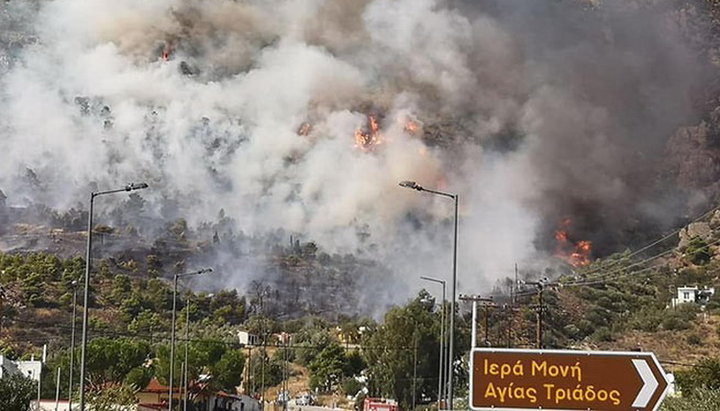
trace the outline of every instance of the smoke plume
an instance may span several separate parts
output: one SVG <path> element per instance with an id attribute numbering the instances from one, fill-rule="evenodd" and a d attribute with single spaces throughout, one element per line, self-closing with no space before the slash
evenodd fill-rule
<path id="1" fill-rule="evenodd" d="M 659 226 L 683 212 L 676 189 L 659 181 L 665 143 L 678 126 L 694 119 L 689 93 L 702 74 L 695 52 L 685 43 L 668 2 L 491 0 L 455 2 L 436 0 L 93 0 L 5 1 L 0 41 L 0 186 L 11 204 L 41 203 L 60 210 L 81 206 L 90 190 L 116 187 L 131 181 L 147 181 L 152 188 L 142 192 L 147 214 L 160 221 L 184 216 L 192 227 L 215 219 L 221 208 L 232 217 L 237 231 L 259 234 L 280 228 L 314 241 L 328 252 L 357 254 L 383 262 L 406 287 L 394 286 L 398 301 L 418 286 L 419 274 L 450 279 L 453 201 L 397 187 L 400 180 L 414 180 L 427 187 L 460 194 L 460 281 L 462 290 L 481 293 L 518 263 L 534 264 L 553 252 L 553 230 L 567 217 L 575 240 L 591 240 L 600 254 L 614 251 L 638 239 L 627 234 Z M 225 274 L 225 284 L 247 284 L 247 272 Z"/>

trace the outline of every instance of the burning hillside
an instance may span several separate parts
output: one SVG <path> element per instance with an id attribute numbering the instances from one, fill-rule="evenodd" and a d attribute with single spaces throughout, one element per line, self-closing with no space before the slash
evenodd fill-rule
<path id="1" fill-rule="evenodd" d="M 40 204 L 60 211 L 83 208 L 89 191 L 145 179 L 152 188 L 142 193 L 144 230 L 157 233 L 159 222 L 186 218 L 190 228 L 204 225 L 223 209 L 232 210 L 236 232 L 259 233 L 282 229 L 311 238 L 335 254 L 356 254 L 384 260 L 397 275 L 414 282 L 419 269 L 432 273 L 445 272 L 451 248 L 451 203 L 398 188 L 397 181 L 412 179 L 432 187 L 441 181 L 461 198 L 461 271 L 468 273 L 466 287 L 478 286 L 517 263 L 558 252 L 574 265 L 588 264 L 591 245 L 602 254 L 634 240 L 627 235 L 639 220 L 657 228 L 683 212 L 685 198 L 659 177 L 667 137 L 697 114 L 689 99 L 706 63 L 687 40 L 680 11 L 663 5 L 572 2 L 397 0 L 294 2 L 167 0 L 153 2 L 97 0 L 80 8 L 75 0 L 9 2 L 0 31 L 22 32 L 33 42 L 7 42 L 7 33 L 0 37 L 0 57 L 9 59 L 0 72 L 0 148 L 5 156 L 0 165 L 0 186 L 14 208 Z M 130 220 L 120 198 L 98 204 L 105 218 L 114 223 Z M 545 221 L 555 221 L 567 215 L 577 228 L 557 232 L 558 251 Z"/>

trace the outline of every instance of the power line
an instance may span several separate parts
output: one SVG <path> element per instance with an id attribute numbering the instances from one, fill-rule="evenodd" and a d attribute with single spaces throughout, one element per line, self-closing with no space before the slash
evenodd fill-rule
<path id="1" fill-rule="evenodd" d="M 706 218 L 716 211 L 720 209 L 720 204 L 719 204 L 692 220 L 692 221 L 681 227 L 642 247 L 636 250 L 631 252 L 623 258 L 631 258 L 646 251 L 678 234 L 685 226 L 697 222 Z M 621 259 L 610 263 L 609 268 L 608 266 L 595 269 L 583 274 L 585 275 L 589 275 L 600 272 L 621 263 Z"/>
<path id="2" fill-rule="evenodd" d="M 164 340 L 170 340 L 170 337 L 163 334 L 151 334 L 122 332 L 103 329 L 91 329 L 92 333 L 108 336 L 135 338 L 147 340 L 153 339 Z M 365 350 L 413 351 L 414 347 L 405 347 L 401 346 L 397 347 L 383 346 L 376 347 L 363 345 L 355 347 L 350 347 L 340 344 L 341 347 L 347 351 L 358 349 Z M 245 348 L 249 346 L 238 342 L 210 339 L 188 339 L 176 338 L 177 341 L 187 341 L 191 343 L 215 343 L 227 345 L 238 348 Z M 46 327 L 50 329 L 55 328 L 57 329 L 70 330 L 72 326 L 61 325 L 29 320 L 23 320 L 15 318 L 6 319 L 13 322 L 36 325 Z M 303 349 L 323 349 L 327 346 L 319 345 L 307 345 L 300 343 L 286 345 L 278 343 L 279 344 L 266 344 L 265 347 Z M 261 347 L 264 345 L 256 345 L 252 348 Z"/>
<path id="3" fill-rule="evenodd" d="M 661 257 L 674 251 L 674 248 L 672 248 L 649 258 L 611 272 L 602 275 L 594 279 L 587 279 L 587 281 L 574 282 L 562 284 L 564 286 L 576 286 L 596 284 L 612 282 L 622 278 L 636 275 L 643 272 L 650 271 L 656 267 L 647 267 L 640 270 L 629 272 L 623 272 L 631 268 L 640 265 Z M 707 244 L 708 247 L 720 243 L 720 239 L 719 239 Z M 617 273 L 618 275 L 612 275 Z"/>

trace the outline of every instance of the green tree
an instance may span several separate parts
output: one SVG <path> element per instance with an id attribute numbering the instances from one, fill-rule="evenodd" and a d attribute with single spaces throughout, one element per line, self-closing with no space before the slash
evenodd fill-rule
<path id="1" fill-rule="evenodd" d="M 252 372 L 249 383 L 252 392 L 259 392 L 264 381 L 265 388 L 279 384 L 282 380 L 283 374 L 284 364 L 281 359 L 276 356 L 271 359 L 268 355 L 266 350 L 262 349 L 257 350 L 253 350 L 249 366 Z"/>
<path id="2" fill-rule="evenodd" d="M 130 386 L 122 384 L 112 384 L 99 387 L 92 387 L 87 394 L 87 402 L 93 411 L 116 411 L 124 408 L 118 408 L 118 406 L 123 407 L 129 407 L 137 404 L 136 389 Z"/>
<path id="3" fill-rule="evenodd" d="M 309 383 L 311 389 L 318 389 L 322 392 L 329 392 L 335 389 L 341 381 L 344 375 L 344 368 L 346 360 L 345 354 L 343 349 L 338 343 L 331 343 L 322 350 L 310 363 L 308 367 L 310 371 L 310 379 Z"/>
<path id="4" fill-rule="evenodd" d="M 232 349 L 225 352 L 219 360 L 210 368 L 215 381 L 220 388 L 227 390 L 234 391 L 234 388 L 239 385 L 242 381 L 245 362 L 245 355 L 239 350 Z"/>
<path id="5" fill-rule="evenodd" d="M 433 312 L 430 295 L 423 289 L 416 298 L 403 307 L 392 308 L 385 316 L 384 321 L 364 342 L 366 349 L 362 351 L 368 364 L 369 386 L 370 396 L 385 396 L 397 399 L 405 407 L 410 407 L 413 397 L 420 398 L 424 395 L 437 396 L 437 367 L 439 356 L 438 348 L 439 326 L 439 313 Z M 413 396 L 413 387 L 416 391 Z"/>
<path id="6" fill-rule="evenodd" d="M 712 255 L 709 247 L 706 241 L 699 237 L 693 237 L 689 242 L 687 246 L 686 253 L 690 262 L 697 265 L 702 265 L 708 263 Z"/>
<path id="7" fill-rule="evenodd" d="M 144 364 L 150 356 L 151 350 L 149 344 L 144 341 L 121 338 L 114 339 L 108 338 L 100 338 L 89 341 L 87 348 L 87 370 L 93 383 L 100 384 L 106 382 L 122 382 L 131 370 Z"/>
<path id="8" fill-rule="evenodd" d="M 30 402 L 34 397 L 37 391 L 37 382 L 18 374 L 12 374 L 0 379 L 0 403 L 4 411 L 26 411 L 30 409 Z"/>
<path id="9" fill-rule="evenodd" d="M 703 389 L 716 390 L 720 390 L 720 358 L 709 358 L 701 361 L 689 370 L 676 372 L 676 377 L 677 385 L 685 396 L 692 396 L 699 390 Z"/>

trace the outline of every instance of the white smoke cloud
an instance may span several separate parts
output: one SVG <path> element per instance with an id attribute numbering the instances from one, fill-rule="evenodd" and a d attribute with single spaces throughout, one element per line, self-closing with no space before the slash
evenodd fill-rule
<path id="1" fill-rule="evenodd" d="M 687 112 L 638 109 L 657 95 L 678 97 L 688 87 L 684 79 L 661 91 L 662 78 L 640 78 L 656 68 L 657 54 L 666 60 L 667 72 L 680 74 L 688 57 L 674 48 L 663 54 L 662 47 L 678 41 L 670 29 L 645 50 L 618 37 L 611 46 L 596 37 L 596 26 L 566 28 L 577 6 L 566 3 L 568 13 L 552 8 L 532 18 L 563 23 L 539 30 L 541 34 L 573 33 L 579 45 L 558 44 L 550 34 L 547 46 L 538 46 L 535 29 L 521 13 L 507 15 L 496 2 L 450 8 L 440 0 L 309 1 L 95 0 L 57 0 L 43 3 L 28 29 L 38 40 L 19 49 L 17 59 L 0 79 L 0 153 L 0 186 L 12 202 L 37 201 L 65 210 L 86 198 L 90 185 L 113 187 L 133 180 L 147 180 L 153 188 L 142 193 L 159 217 L 165 201 L 172 199 L 192 225 L 212 219 L 222 207 L 237 221 L 239 231 L 256 232 L 278 228 L 299 232 L 332 252 L 362 252 L 387 263 L 405 282 L 413 284 L 421 273 L 449 278 L 453 204 L 445 199 L 401 189 L 396 184 L 405 179 L 461 194 L 461 281 L 465 289 L 479 292 L 512 269 L 514 262 L 527 262 L 541 254 L 536 248 L 551 219 L 572 211 L 549 196 L 566 188 L 565 205 L 577 198 L 607 205 L 633 190 L 622 153 L 634 132 L 656 135 L 659 142 Z M 355 146 L 354 133 L 368 126 L 368 115 L 377 116 L 382 143 L 366 150 Z M 638 127 L 615 114 L 642 112 L 642 122 L 664 117 L 661 127 Z M 32 170 L 43 187 L 28 189 L 26 170 Z M 615 63 L 631 71 L 594 75 Z M 425 135 L 406 130 L 408 119 L 425 128 Z M 613 83 L 637 80 L 637 89 L 617 88 Z M 297 132 L 304 123 L 312 127 L 307 136 Z M 645 27 L 645 15 L 628 21 Z M 503 149 L 487 148 L 495 140 Z M 398 290 L 400 296 L 419 286 Z M 359 230 L 370 234 L 366 239 L 357 236 Z"/>

